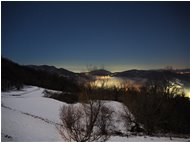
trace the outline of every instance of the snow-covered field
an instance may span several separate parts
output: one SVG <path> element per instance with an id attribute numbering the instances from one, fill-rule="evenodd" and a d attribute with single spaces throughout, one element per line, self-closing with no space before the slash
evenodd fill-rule
<path id="1" fill-rule="evenodd" d="M 65 141 L 61 137 L 59 133 L 56 128 L 56 126 L 59 122 L 59 110 L 62 105 L 68 105 L 68 104 L 52 99 L 42 97 L 44 89 L 42 88 L 30 86 L 26 86 L 22 91 L 18 91 L 2 92 L 1 95 L 2 99 L 1 106 L 1 114 L 2 118 L 1 123 L 2 126 L 1 131 L 2 136 L 1 140 L 4 141 L 28 142 L 30 141 L 34 142 L 45 141 Z M 152 137 L 136 136 L 126 137 L 112 136 L 108 142 L 123 142 L 127 141 L 129 142 L 152 141 L 156 141 L 158 142 L 163 141 L 167 142 L 171 139 L 164 137 L 159 138 L 157 137 Z M 114 108 L 115 112 L 118 113 L 122 110 L 122 106 L 120 103 L 111 101 L 106 103 L 106 105 L 110 105 L 110 107 Z M 190 139 L 173 138 L 171 142 L 189 142 Z M 122 131 L 125 131 L 121 122 L 117 120 L 115 126 Z"/>

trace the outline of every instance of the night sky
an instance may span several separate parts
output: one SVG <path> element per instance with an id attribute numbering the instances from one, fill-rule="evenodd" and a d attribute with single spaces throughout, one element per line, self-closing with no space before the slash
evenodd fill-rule
<path id="1" fill-rule="evenodd" d="M 190 68 L 190 2 L 1 2 L 2 10 L 1 32 L 2 40 L 2 56 L 6 57 L 20 64 L 46 64 L 64 68 L 78 72 L 85 71 L 87 65 L 102 66 L 111 71 L 121 71 L 131 69 L 158 69 L 163 68 L 169 65 L 175 68 Z"/>

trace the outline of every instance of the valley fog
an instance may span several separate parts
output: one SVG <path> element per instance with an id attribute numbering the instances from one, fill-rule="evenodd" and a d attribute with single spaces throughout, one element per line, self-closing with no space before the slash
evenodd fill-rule
<path id="1" fill-rule="evenodd" d="M 147 79 L 141 78 L 135 78 L 119 77 L 103 76 L 96 76 L 94 81 L 91 82 L 91 85 L 98 87 L 119 87 L 117 88 L 123 87 L 127 88 L 131 87 L 135 87 L 137 89 L 141 87 L 146 83 Z M 180 85 L 178 85 L 174 86 L 180 88 L 184 91 L 185 95 L 186 96 L 190 98 L 190 84 L 188 83 L 180 83 Z"/>

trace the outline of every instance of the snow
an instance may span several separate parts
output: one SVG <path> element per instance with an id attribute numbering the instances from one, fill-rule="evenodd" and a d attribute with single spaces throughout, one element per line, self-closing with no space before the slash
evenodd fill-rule
<path id="1" fill-rule="evenodd" d="M 61 138 L 54 125 L 49 124 L 38 119 L 32 117 L 13 110 L 9 110 L 6 108 L 2 108 L 2 133 L 6 134 L 11 136 L 14 141 L 19 141 L 17 142 L 24 141 L 61 141 Z M 6 138 L 5 140 L 3 136 L 2 138 L 2 141 L 6 141 Z"/>
<path id="2" fill-rule="evenodd" d="M 59 109 L 63 104 L 62 102 L 47 98 L 42 97 L 43 95 L 42 91 L 45 89 L 39 88 L 37 90 L 35 86 L 34 89 L 31 91 L 30 89 L 29 93 L 19 96 L 13 96 L 9 95 L 9 97 L 2 98 L 3 101 L 2 102 L 4 106 L 9 106 L 7 107 L 13 108 L 20 111 L 25 112 L 48 119 L 52 121 L 57 122 L 59 121 Z M 1 96 L 5 96 L 3 92 Z"/>
<path id="3" fill-rule="evenodd" d="M 23 90 L 19 91 L 1 92 L 2 100 L 2 104 L 1 108 L 2 112 L 1 118 L 2 117 L 1 123 L 2 127 L 1 129 L 2 137 L 2 141 L 13 141 L 17 142 L 32 141 L 63 141 L 56 127 L 59 122 L 59 110 L 62 105 L 68 105 L 68 104 L 52 99 L 43 97 L 43 93 L 44 89 L 42 88 L 31 86 L 25 86 Z M 112 136 L 108 142 L 137 141 L 170 141 L 170 138 L 143 137 L 144 136 L 138 137 L 126 137 Z M 115 128 L 121 131 L 125 131 L 125 130 L 121 121 L 117 119 L 118 114 L 122 112 L 123 107 L 121 103 L 112 101 L 105 101 L 106 105 L 115 110 L 114 118 Z M 185 139 L 173 138 L 172 142 L 175 141 L 187 141 L 190 139 Z"/>

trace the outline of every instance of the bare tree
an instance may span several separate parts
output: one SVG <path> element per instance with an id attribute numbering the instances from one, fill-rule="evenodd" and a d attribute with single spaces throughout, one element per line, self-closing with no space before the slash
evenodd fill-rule
<path id="1" fill-rule="evenodd" d="M 69 142 L 73 141 L 80 142 L 90 142 L 94 141 L 99 142 L 103 142 L 109 139 L 110 135 L 107 129 L 112 125 L 111 120 L 112 122 L 112 111 L 108 108 L 100 101 L 93 101 L 91 100 L 77 107 L 72 105 L 68 106 L 63 106 L 61 109 L 60 114 L 61 124 L 59 128 L 58 128 L 60 133 L 64 139 L 64 140 Z"/>
<path id="2" fill-rule="evenodd" d="M 99 125 L 98 125 L 102 135 L 108 135 L 109 133 L 109 131 L 108 131 L 111 126 L 112 128 L 112 121 L 113 123 L 112 119 L 112 115 L 114 111 L 113 111 L 109 108 L 105 106 L 102 106 L 101 109 L 100 114 L 98 118 Z"/>
<path id="3" fill-rule="evenodd" d="M 60 111 L 60 116 L 61 124 L 58 128 L 61 135 L 64 139 L 64 140 L 68 141 L 72 141 L 72 139 L 73 139 L 78 142 L 79 142 L 79 138 L 75 136 L 79 135 L 78 134 L 78 133 L 83 131 L 82 128 L 83 128 L 83 124 L 79 122 L 83 121 L 82 120 L 83 115 L 81 109 L 76 107 L 74 109 L 74 106 L 72 105 L 68 106 L 63 106 Z"/>

